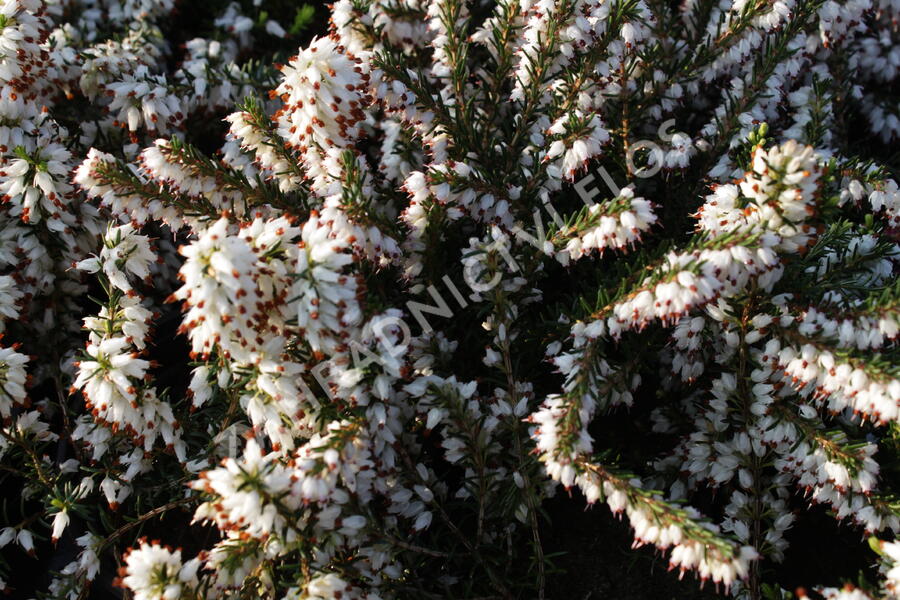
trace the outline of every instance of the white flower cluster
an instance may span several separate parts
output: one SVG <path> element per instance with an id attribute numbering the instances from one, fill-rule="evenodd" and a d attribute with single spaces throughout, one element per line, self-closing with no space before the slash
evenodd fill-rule
<path id="1" fill-rule="evenodd" d="M 331 37 L 315 39 L 282 69 L 283 77 L 275 93 L 284 100 L 284 105 L 276 118 L 278 132 L 304 162 L 306 177 L 310 179 L 312 188 L 320 193 L 325 193 L 334 182 L 334 152 L 351 147 L 361 136 L 359 123 L 365 116 L 363 109 L 368 103 L 367 94 L 369 83 L 368 64 L 348 52 Z M 251 137 L 243 142 L 246 147 L 257 149 Z M 240 131 L 235 131 L 236 136 L 241 139 Z"/>
<path id="2" fill-rule="evenodd" d="M 200 563 L 198 559 L 183 562 L 180 550 L 175 550 L 162 546 L 157 542 L 148 542 L 144 540 L 138 548 L 132 549 L 126 554 L 122 584 L 132 591 L 136 600 L 171 600 L 188 596 L 198 585 L 197 572 Z"/>
<path id="3" fill-rule="evenodd" d="M 286 302 L 290 283 L 290 243 L 298 232 L 284 217 L 270 221 L 256 220 L 241 229 L 233 228 L 227 219 L 220 219 L 206 229 L 196 241 L 181 248 L 180 252 L 186 259 L 179 273 L 184 284 L 173 294 L 173 299 L 184 301 L 187 306 L 184 328 L 191 341 L 193 353 L 206 357 L 218 349 L 229 359 L 245 362 L 268 346 L 273 337 L 283 331 L 284 321 L 288 318 Z"/>
<path id="4" fill-rule="evenodd" d="M 890 539 L 900 531 L 894 474 L 900 386 L 896 361 L 900 339 L 900 189 L 894 178 L 900 123 L 894 90 L 900 71 L 897 0 L 689 0 L 675 7 L 635 0 L 338 0 L 329 7 L 260 0 L 189 5 L 168 0 L 0 0 L 0 482 L 21 493 L 21 502 L 5 502 L 0 545 L 37 555 L 54 543 L 62 566 L 40 593 L 59 600 L 84 599 L 91 583 L 110 585 L 112 556 L 124 565 L 117 583 L 139 600 L 237 597 L 386 600 L 413 597 L 549 597 L 554 582 L 543 521 L 547 510 L 566 528 L 566 505 L 546 502 L 562 487 L 629 519 L 635 542 L 667 551 L 669 566 L 752 600 L 761 600 L 770 562 L 783 560 L 805 504 L 820 504 L 849 526 Z M 881 596 L 897 597 L 897 544 L 882 542 Z M 190 561 L 162 543 L 135 540 L 142 530 L 192 549 Z M 816 588 L 825 598 L 872 598 L 859 588 Z M 214 538 L 178 539 L 193 514 L 194 527 L 213 527 Z M 0 557 L 0 589 L 15 574 Z M 699 497 L 712 519 L 692 507 Z"/>
<path id="5" fill-rule="evenodd" d="M 801 345 L 781 344 L 776 338 L 767 343 L 762 359 L 783 371 L 788 382 L 803 395 L 819 401 L 827 401 L 826 408 L 837 413 L 849 408 L 855 414 L 883 423 L 897 420 L 900 415 L 900 382 L 888 374 L 869 371 L 862 365 L 835 357 L 833 352 L 811 343 Z"/>
<path id="6" fill-rule="evenodd" d="M 900 592 L 900 545 L 896 542 L 886 542 L 882 541 L 880 545 L 881 550 L 885 556 L 885 561 L 887 564 L 882 567 L 886 572 L 885 575 L 885 590 L 890 598 L 897 597 Z"/>
<path id="7" fill-rule="evenodd" d="M 738 581 L 746 577 L 751 562 L 759 558 L 758 552 L 751 546 L 729 547 L 724 551 L 711 545 L 702 538 L 704 533 L 718 533 L 718 527 L 701 521 L 697 523 L 691 521 L 702 517 L 696 510 L 688 509 L 680 519 L 669 519 L 659 515 L 660 498 L 641 496 L 634 491 L 641 485 L 638 479 L 626 483 L 609 479 L 603 480 L 588 471 L 579 483 L 590 502 L 603 497 L 614 514 L 624 512 L 634 530 L 635 546 L 651 544 L 663 550 L 670 549 L 669 566 L 682 572 L 695 570 L 703 581 L 710 580 L 729 588 Z"/>
<path id="8" fill-rule="evenodd" d="M 635 197 L 633 189 L 627 187 L 622 189 L 618 197 L 607 203 L 591 205 L 587 210 L 584 223 L 572 228 L 577 233 L 566 243 L 565 250 L 570 260 L 576 260 L 597 249 L 602 257 L 605 249 L 623 250 L 636 245 L 641 239 L 641 234 L 647 231 L 658 220 L 649 201 L 640 197 Z M 564 265 L 568 262 L 564 254 L 558 258 Z M 571 234 L 567 231 L 562 231 L 563 235 Z"/>
<path id="9" fill-rule="evenodd" d="M 9 348 L 0 348 L 0 390 L 3 394 L 0 398 L 0 417 L 7 419 L 11 417 L 13 409 L 16 405 L 24 405 L 27 398 L 26 385 L 28 381 L 26 366 L 29 361 L 29 357 L 16 351 L 15 347 Z"/>
<path id="10" fill-rule="evenodd" d="M 154 387 L 145 385 L 151 362 L 139 357 L 146 346 L 152 314 L 141 302 L 141 297 L 134 290 L 128 276 L 146 278 L 149 274 L 149 264 L 156 259 L 147 237 L 136 233 L 129 224 L 110 228 L 104 238 L 101 253 L 78 263 L 77 267 L 91 273 L 102 272 L 108 284 L 109 301 L 97 317 L 85 317 L 85 328 L 89 333 L 85 359 L 75 363 L 78 371 L 73 387 L 83 390 L 86 405 L 97 423 L 109 425 L 113 432 L 123 430 L 141 442 L 145 450 L 149 450 L 159 437 L 184 460 L 185 448 L 179 430 L 180 426 L 168 402 L 158 397 Z M 83 430 L 78 435 L 88 435 Z"/>
<path id="11" fill-rule="evenodd" d="M 709 407 L 696 415 L 696 430 L 685 437 L 673 456 L 657 463 L 660 470 L 677 469 L 691 490 L 704 481 L 716 488 L 736 479 L 742 489 L 731 494 L 723 528 L 772 558 L 782 558 L 787 545 L 783 534 L 795 518 L 787 509 L 789 473 L 814 501 L 832 503 L 839 518 L 850 516 L 868 530 L 897 529 L 900 520 L 874 495 L 879 468 L 872 458 L 877 448 L 873 443 L 851 449 L 818 429 L 816 404 L 828 399 L 826 408 L 835 413 L 847 408 L 885 424 L 896 419 L 900 398 L 900 381 L 886 373 L 873 372 L 862 363 L 834 358 L 839 348 L 879 349 L 896 337 L 892 304 L 887 305 L 877 320 L 866 314 L 864 325 L 848 319 L 840 323 L 811 306 L 797 317 L 785 312 L 790 298 L 780 297 L 781 316 L 751 315 L 750 332 L 742 332 L 735 318 L 735 299 L 751 286 L 765 291 L 777 283 L 786 269 L 779 255 L 808 250 L 818 234 L 807 222 L 815 215 L 820 201 L 818 159 L 811 150 L 790 142 L 767 151 L 757 148 L 752 156 L 752 169 L 738 185 L 718 185 L 697 214 L 699 231 L 708 247 L 688 253 L 671 252 L 654 266 L 654 274 L 623 298 L 602 308 L 589 323 L 578 322 L 572 329 L 573 350 L 553 359 L 565 377 L 565 395 L 551 395 L 529 419 L 538 426 L 532 431 L 549 475 L 567 487 L 578 484 L 589 499 L 606 497 L 600 486 L 607 483 L 588 462 L 594 446 L 588 430 L 599 402 L 610 405 L 610 393 L 629 393 L 637 386 L 618 376 L 600 352 L 608 338 L 619 339 L 629 330 L 641 330 L 654 320 L 675 324 L 672 370 L 679 380 L 692 385 L 708 370 L 707 363 L 728 364 L 741 344 L 756 345 L 754 358 L 767 367 L 745 375 L 750 381 L 746 395 L 733 373 L 723 373 L 711 383 Z M 752 539 L 749 526 L 762 504 L 774 517 L 763 539 Z M 795 415 L 780 407 L 783 399 L 797 393 L 814 401 Z M 782 474 L 764 477 L 760 465 L 772 455 Z M 800 349 L 791 347 L 789 333 L 807 341 Z M 685 494 L 684 482 L 672 486 L 677 498 Z M 732 407 L 746 401 L 745 412 L 735 412 Z M 711 348 L 704 346 L 704 339 L 715 340 Z M 696 315 L 704 307 L 709 316 Z"/>
<path id="12" fill-rule="evenodd" d="M 255 561 L 275 558 L 314 540 L 318 561 L 324 565 L 332 554 L 349 546 L 358 548 L 362 555 L 373 552 L 371 548 L 359 548 L 365 543 L 368 520 L 363 514 L 352 514 L 357 502 L 364 505 L 372 498 L 375 474 L 365 439 L 357 437 L 360 432 L 352 424 L 333 422 L 326 436 L 315 436 L 287 460 L 277 452 L 265 454 L 256 442 L 249 440 L 240 460 L 226 459 L 221 467 L 203 473 L 192 485 L 211 499 L 197 508 L 195 520 L 212 520 L 228 536 L 206 555 L 205 566 L 216 572 L 216 591 L 240 586 L 243 577 L 235 575 L 246 563 L 238 562 L 246 551 L 236 540 L 254 539 L 259 547 Z M 377 551 L 355 567 L 359 573 L 373 577 L 372 569 L 385 568 L 388 574 L 395 572 L 395 566 L 384 564 L 388 557 Z M 308 584 L 307 594 L 319 587 L 314 580 Z M 397 497 L 396 505 L 405 501 Z"/>
<path id="13" fill-rule="evenodd" d="M 595 321 L 593 337 L 609 334 L 615 336 L 628 329 L 643 329 L 651 320 L 674 323 L 693 310 L 723 297 L 727 298 L 741 292 L 753 280 L 762 288 L 769 288 L 781 277 L 782 271 L 777 252 L 796 252 L 810 242 L 810 226 L 802 224 L 812 214 L 818 169 L 811 148 L 803 148 L 791 140 L 781 147 L 776 147 L 767 152 L 759 149 L 754 152 L 753 169 L 739 185 L 718 186 L 698 212 L 698 230 L 709 235 L 707 247 L 689 252 L 671 252 L 658 264 L 656 280 L 648 277 L 640 288 L 610 307 L 607 322 Z M 735 241 L 716 243 L 730 235 Z"/>

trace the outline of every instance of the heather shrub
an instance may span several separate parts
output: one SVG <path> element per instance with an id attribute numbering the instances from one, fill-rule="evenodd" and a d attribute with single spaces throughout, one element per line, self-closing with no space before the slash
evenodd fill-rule
<path id="1" fill-rule="evenodd" d="M 571 496 L 571 511 L 601 504 L 630 524 L 635 546 L 652 545 L 672 568 L 723 595 L 754 599 L 888 599 L 900 596 L 899 490 L 900 191 L 896 182 L 900 4 L 886 0 L 685 1 L 623 0 L 338 0 L 328 8 L 278 0 L 183 2 L 171 0 L 0 0 L 0 473 L 5 491 L 0 532 L 0 586 L 21 596 L 81 600 L 119 594 L 138 600 L 221 599 L 559 598 L 548 578 L 559 569 L 545 532 L 568 527 L 565 513 L 547 517 L 547 501 L 562 493 Z M 804 589 L 783 589 L 775 573 L 792 549 L 788 534 L 823 511 L 859 536 L 848 552 L 878 566 L 843 587 L 810 580 Z M 25 562 L 46 576 L 24 575 Z"/>

